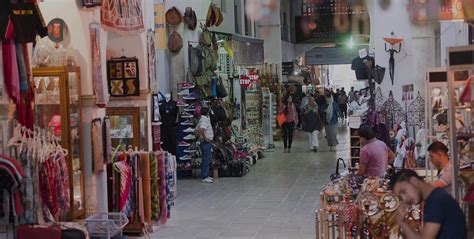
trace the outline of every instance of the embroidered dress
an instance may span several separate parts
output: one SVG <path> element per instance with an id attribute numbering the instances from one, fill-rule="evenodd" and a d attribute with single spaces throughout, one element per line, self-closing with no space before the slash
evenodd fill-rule
<path id="1" fill-rule="evenodd" d="M 120 35 L 131 35 L 140 33 L 144 31 L 142 4 L 141 0 L 103 0 L 101 7 L 101 17 L 102 27 L 107 30 L 113 31 Z"/>

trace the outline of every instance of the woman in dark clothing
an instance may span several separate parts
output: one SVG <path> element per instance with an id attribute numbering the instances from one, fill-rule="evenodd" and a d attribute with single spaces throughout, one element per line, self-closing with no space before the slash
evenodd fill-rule
<path id="1" fill-rule="evenodd" d="M 290 153 L 291 151 L 292 142 L 293 138 L 293 132 L 295 127 L 298 123 L 298 115 L 296 109 L 296 107 L 291 96 L 290 96 L 285 100 L 284 100 L 280 107 L 279 113 L 284 113 L 286 119 L 282 126 L 283 135 L 284 147 L 284 152 L 286 152 Z"/>
<path id="2" fill-rule="evenodd" d="M 303 120 L 304 124 L 303 125 L 303 131 L 308 132 L 309 138 L 309 146 L 311 151 L 317 152 L 317 150 L 319 146 L 319 133 L 321 130 L 323 126 L 323 122 L 322 121 L 319 113 L 318 106 L 315 101 L 313 97 L 309 97 L 309 99 L 308 104 L 304 107 Z"/>

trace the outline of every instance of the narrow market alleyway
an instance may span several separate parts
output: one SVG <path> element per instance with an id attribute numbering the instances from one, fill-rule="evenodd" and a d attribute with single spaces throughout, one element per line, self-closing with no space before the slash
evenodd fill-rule
<path id="1" fill-rule="evenodd" d="M 179 180 L 177 200 L 171 218 L 166 225 L 155 232 L 152 238 L 251 238 L 314 238 L 314 212 L 319 206 L 319 193 L 323 186 L 329 182 L 329 176 L 335 169 L 335 158 L 340 157 L 347 158 L 349 149 L 347 127 L 340 127 L 338 137 L 340 143 L 337 147 L 337 153 L 329 152 L 325 139 L 320 137 L 320 149 L 317 153 L 311 152 L 307 149 L 307 136 L 304 132 L 298 131 L 291 154 L 284 153 L 280 141 L 275 142 L 277 147 L 273 152 L 267 152 L 266 157 L 250 168 L 250 173 L 242 178 L 220 178 L 213 184 L 203 184 L 198 179 Z"/>

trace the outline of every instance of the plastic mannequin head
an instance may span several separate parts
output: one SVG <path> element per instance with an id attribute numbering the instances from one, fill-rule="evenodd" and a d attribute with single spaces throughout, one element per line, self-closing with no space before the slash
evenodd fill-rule
<path id="1" fill-rule="evenodd" d="M 167 93 L 166 95 L 165 93 L 165 100 L 166 102 L 170 102 L 171 98 L 171 94 Z"/>

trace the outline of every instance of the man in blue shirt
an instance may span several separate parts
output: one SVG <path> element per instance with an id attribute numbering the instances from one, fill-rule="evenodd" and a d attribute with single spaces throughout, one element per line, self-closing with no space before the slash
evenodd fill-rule
<path id="1" fill-rule="evenodd" d="M 398 214 L 397 221 L 402 229 L 404 235 L 406 239 L 431 238 L 443 239 L 447 238 L 458 239 L 463 239 L 467 238 L 467 230 L 465 217 L 458 204 L 444 189 L 437 188 L 426 182 L 412 170 L 403 170 L 398 172 L 391 177 L 389 186 L 397 196 L 401 198 L 402 202 L 398 210 Z M 424 201 L 423 214 L 423 227 L 421 232 L 416 232 L 405 220 L 408 206 L 419 204 Z"/>

